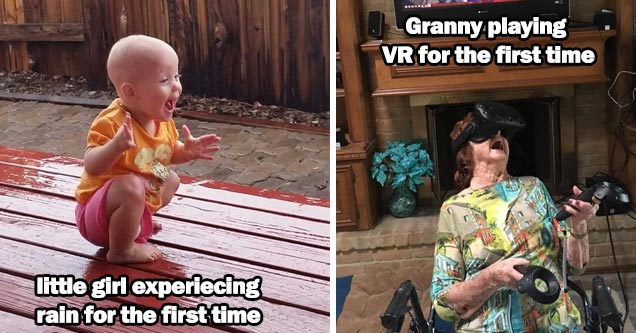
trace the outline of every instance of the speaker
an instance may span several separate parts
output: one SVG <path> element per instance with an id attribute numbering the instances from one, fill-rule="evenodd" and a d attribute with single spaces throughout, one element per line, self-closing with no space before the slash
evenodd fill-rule
<path id="1" fill-rule="evenodd" d="M 602 9 L 594 13 L 593 19 L 594 23 L 598 28 L 600 30 L 611 30 L 616 28 L 616 15 L 614 11 L 609 9 Z"/>
<path id="2" fill-rule="evenodd" d="M 340 129 L 342 128 L 337 128 L 336 131 L 336 142 L 340 144 L 341 147 L 348 145 L 348 141 L 346 140 L 345 133 Z"/>
<path id="3" fill-rule="evenodd" d="M 368 14 L 368 30 L 367 32 L 369 36 L 379 39 L 381 39 L 383 34 L 384 22 L 384 14 L 380 11 L 370 11 Z"/>

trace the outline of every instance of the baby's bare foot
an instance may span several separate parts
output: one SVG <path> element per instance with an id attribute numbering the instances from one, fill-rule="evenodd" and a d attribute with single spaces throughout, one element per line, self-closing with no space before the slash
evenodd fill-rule
<path id="1" fill-rule="evenodd" d="M 162 224 L 157 222 L 154 222 L 153 220 L 153 233 L 151 234 L 155 235 L 161 231 L 162 229 Z"/>
<path id="2" fill-rule="evenodd" d="M 118 264 L 139 263 L 143 263 L 152 262 L 160 258 L 161 258 L 161 253 L 155 246 L 148 244 L 144 244 L 134 243 L 133 247 L 125 251 L 117 251 L 113 249 L 109 249 L 106 257 L 107 257 L 108 262 Z"/>

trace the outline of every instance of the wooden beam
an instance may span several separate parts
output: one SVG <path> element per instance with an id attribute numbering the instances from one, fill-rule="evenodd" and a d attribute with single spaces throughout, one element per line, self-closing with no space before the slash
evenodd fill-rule
<path id="1" fill-rule="evenodd" d="M 634 71 L 633 61 L 634 57 L 633 43 L 634 35 L 634 14 L 636 9 L 633 2 L 628 0 L 608 0 L 604 4 L 615 11 L 617 19 L 616 38 L 610 45 L 608 53 L 611 56 L 607 58 L 611 68 L 608 73 L 611 77 L 607 85 L 608 87 L 620 71 Z M 636 150 L 636 138 L 633 132 L 627 130 L 624 137 L 617 139 L 613 134 L 608 135 L 608 144 L 610 172 L 626 184 L 632 203 L 636 203 L 636 159 L 629 153 L 628 149 L 632 151 Z M 634 104 L 624 108 L 619 107 L 612 101 L 607 99 L 608 134 L 628 125 L 634 126 L 636 123 L 632 115 L 623 118 L 624 113 L 634 112 Z M 614 96 L 619 99 L 619 104 L 627 104 L 630 100 L 631 92 L 634 88 L 632 75 L 622 75 L 617 81 L 612 90 Z"/>
<path id="2" fill-rule="evenodd" d="M 369 80 L 367 76 L 367 67 L 362 57 L 360 46 L 363 42 L 362 32 L 363 20 L 360 16 L 362 12 L 360 0 L 342 0 L 336 2 L 337 10 L 337 22 L 336 26 L 342 71 L 346 110 L 349 127 L 349 134 L 352 141 L 368 142 L 375 138 L 375 121 L 368 91 Z"/>
<path id="3" fill-rule="evenodd" d="M 29 42 L 34 41 L 57 42 L 82 42 L 85 40 L 84 35 L 83 23 L 28 23 L 26 24 L 6 24 L 0 25 L 0 41 L 14 41 Z"/>

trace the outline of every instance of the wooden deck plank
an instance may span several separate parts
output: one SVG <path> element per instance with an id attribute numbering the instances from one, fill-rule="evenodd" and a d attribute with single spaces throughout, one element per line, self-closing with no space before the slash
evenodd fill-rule
<path id="1" fill-rule="evenodd" d="M 295 195 L 263 189 L 254 188 L 210 180 L 201 180 L 186 176 L 181 176 L 182 184 L 176 195 L 186 197 L 254 210 L 258 210 L 271 213 L 325 223 L 329 223 L 329 210 L 328 201 L 325 205 L 322 199 L 311 199 L 299 200 Z M 0 153 L 0 163 L 66 175 L 80 178 L 83 168 L 81 161 L 73 158 L 56 156 L 40 160 L 22 156 L 13 156 Z M 319 204 L 319 206 L 310 205 L 315 203 Z M 312 204 L 307 204 L 307 200 Z M 279 197 L 274 198 L 275 194 Z"/>
<path id="2" fill-rule="evenodd" d="M 268 211 L 275 207 L 277 212 L 284 212 L 290 215 L 329 223 L 330 219 L 329 210 L 329 200 L 307 197 L 300 195 L 263 189 L 242 185 L 220 182 L 212 180 L 202 180 L 185 176 L 181 178 L 184 184 L 191 184 L 195 187 L 186 186 L 177 193 L 186 196 L 194 196 L 198 198 L 233 205 L 244 203 L 249 204 L 248 208 Z M 55 155 L 47 153 L 21 150 L 0 146 L 0 162 L 7 162 L 16 163 L 26 166 L 38 168 L 44 171 L 50 171 L 80 177 L 83 167 L 81 159 Z M 211 190 L 206 193 L 207 189 Z"/>
<path id="3" fill-rule="evenodd" d="M 322 199 L 304 197 L 300 199 L 297 195 L 235 184 L 231 184 L 212 180 L 199 181 L 183 176 L 183 186 L 176 194 L 183 196 L 196 197 L 197 199 L 204 200 L 254 209 L 297 217 L 329 224 L 330 218 L 328 201 L 326 202 Z M 250 201 L 244 201 L 249 195 Z"/>
<path id="4" fill-rule="evenodd" d="M 148 326 L 68 326 L 63 329 L 79 332 L 139 332 L 172 331 L 205 332 L 219 330 L 237 332 L 325 332 L 329 327 L 329 201 L 213 181 L 183 177 L 180 189 L 173 201 L 153 218 L 164 225 L 163 231 L 151 239 L 165 256 L 157 262 L 135 265 L 112 265 L 105 260 L 105 250 L 89 243 L 80 236 L 75 225 L 73 193 L 83 168 L 81 160 L 42 153 L 18 150 L 0 146 L 0 258 L 12 258 L 0 262 L 0 321 L 15 323 L 11 331 L 61 331 L 54 327 L 36 326 L 32 321 L 35 307 L 53 307 L 62 302 L 80 308 L 92 300 L 87 297 L 36 297 L 33 291 L 35 274 L 64 274 L 83 278 L 90 281 L 107 274 L 117 277 L 124 274 L 133 279 L 188 279 L 197 274 L 209 279 L 219 279 L 228 273 L 240 279 L 262 278 L 262 298 L 253 302 L 238 296 L 170 296 L 165 300 L 131 295 L 111 297 L 98 303 L 115 307 L 124 302 L 157 309 L 167 302 L 184 307 L 225 303 L 232 307 L 258 308 L 263 312 L 264 320 L 259 326 L 228 326 L 216 327 L 192 326 L 170 327 Z"/>
<path id="5" fill-rule="evenodd" d="M 58 274 L 62 273 L 84 278 L 88 281 L 92 281 L 106 274 L 112 274 L 116 277 L 126 275 L 131 279 L 159 279 L 163 276 L 139 270 L 129 266 L 115 265 L 106 262 L 91 260 L 82 257 L 70 255 L 53 250 L 0 237 L 0 257 L 14 259 L 9 263 L 0 263 L 0 271 L 11 275 L 26 276 L 32 279 L 39 274 Z M 119 301 L 157 309 L 166 303 L 174 303 L 182 307 L 194 308 L 199 304 L 208 305 L 226 303 L 233 307 L 239 306 L 244 308 L 259 307 L 263 312 L 263 321 L 260 325 L 253 327 L 244 327 L 232 326 L 239 331 L 284 332 L 324 332 L 328 330 L 330 317 L 290 307 L 278 305 L 261 300 L 249 301 L 239 297 L 220 297 L 210 296 L 206 297 L 174 296 L 169 296 L 164 300 L 159 300 L 154 297 L 139 297 L 132 295 L 113 298 Z"/>
<path id="6" fill-rule="evenodd" d="M 268 237 L 285 238 L 295 242 L 317 246 L 327 249 L 329 248 L 329 228 L 322 223 L 313 220 L 309 221 L 297 214 L 281 214 L 276 212 L 261 210 L 257 212 L 248 207 L 234 204 L 228 205 L 221 201 L 215 201 L 202 200 L 192 195 L 195 193 L 202 196 L 225 198 L 232 196 L 238 200 L 242 199 L 231 192 L 186 184 L 182 184 L 174 200 L 181 200 L 185 203 L 190 203 L 189 207 L 197 207 L 200 211 L 226 212 L 223 217 L 231 216 L 232 220 L 220 219 L 216 216 L 204 219 L 208 222 L 224 228 L 235 228 L 239 230 L 252 230 L 256 234 L 261 234 Z M 68 164 L 49 163 L 45 168 L 34 166 L 39 160 L 31 160 L 20 157 L 9 157 L 0 153 L 0 167 L 7 173 L 6 180 L 14 182 L 6 184 L 14 185 L 23 181 L 22 176 L 29 176 L 35 180 L 28 184 L 40 186 L 44 189 L 53 191 L 71 197 L 74 191 L 78 181 L 73 174 L 76 170 L 70 168 L 82 168 Z M 166 207 L 158 213 L 163 214 L 167 211 L 174 211 L 174 205 Z M 245 224 L 250 219 L 257 221 L 259 227 L 255 229 L 253 225 Z M 243 202 L 252 202 L 255 197 L 247 198 L 242 194 Z M 274 207 L 279 207 L 280 200 L 276 200 L 269 203 Z M 190 193 L 186 196 L 179 193 L 183 192 Z M 36 180 L 41 177 L 40 181 Z"/>
<path id="7" fill-rule="evenodd" d="M 179 205 L 168 205 L 158 212 L 159 216 L 182 219 L 189 221 L 230 230 L 241 230 L 247 233 L 264 237 L 288 241 L 327 250 L 329 249 L 329 235 L 320 235 L 329 229 L 320 223 L 303 220 L 298 218 L 271 214 L 256 214 L 248 209 L 235 207 L 183 197 L 175 197 L 175 203 Z"/>
<path id="8" fill-rule="evenodd" d="M 182 220 L 192 221 L 229 230 L 234 230 L 271 238 L 279 239 L 301 244 L 318 247 L 324 249 L 329 249 L 329 242 L 328 227 L 322 223 L 304 220 L 296 217 L 282 216 L 278 214 L 252 210 L 245 208 L 198 200 L 190 197 L 176 196 L 173 200 L 173 204 L 165 207 L 158 212 L 158 216 L 172 217 Z M 0 162 L 0 170 L 4 175 L 0 180 L 2 184 L 51 193 L 68 198 L 73 200 L 73 192 L 79 180 L 73 176 L 34 169 L 10 163 Z M 182 205 L 189 209 L 183 209 Z"/>
<path id="9" fill-rule="evenodd" d="M 309 198 L 292 194 L 228 183 L 211 180 L 202 180 L 187 176 L 182 176 L 182 188 L 178 191 L 177 195 L 242 207 L 318 221 L 329 224 L 329 202 L 323 199 Z M 80 160 L 68 157 L 59 156 L 45 157 L 41 159 L 34 158 L 27 154 L 22 153 L 23 156 L 8 155 L 0 145 L 0 162 L 12 165 L 16 164 L 29 168 L 80 177 L 83 167 Z"/>
<path id="10" fill-rule="evenodd" d="M 206 202 L 199 201 L 189 198 L 176 197 L 171 204 L 158 212 L 157 216 L 176 219 L 182 221 L 196 222 L 198 224 L 221 228 L 270 239 L 282 240 L 302 245 L 309 245 L 328 252 L 329 236 L 318 236 L 317 233 L 323 233 L 329 228 L 321 223 L 306 221 L 295 218 L 279 216 L 263 212 Z M 41 171 L 8 164 L 0 163 L 0 173 L 4 176 L 0 177 L 0 184 L 17 187 L 67 198 L 73 200 L 73 192 L 77 183 L 77 179 L 71 176 Z"/>
<path id="11" fill-rule="evenodd" d="M 220 258 L 216 258 L 194 252 L 177 249 L 165 246 L 159 246 L 166 258 L 158 263 L 133 266 L 138 269 L 175 278 L 197 274 L 210 277 L 220 277 L 232 273 L 235 277 L 245 279 L 260 275 L 263 279 L 262 291 L 264 299 L 273 303 L 282 304 L 327 315 L 329 314 L 329 281 L 322 281 L 295 274 L 283 274 L 283 272 L 254 265 L 243 264 Z M 19 215 L 0 211 L 0 236 L 10 239 L 16 239 L 36 245 L 85 257 L 104 261 L 104 251 L 78 237 L 78 232 L 74 225 Z M 4 202 L 0 201 L 0 206 L 4 206 Z"/>
<path id="12" fill-rule="evenodd" d="M 5 332 L 18 333 L 62 333 L 73 332 L 66 329 L 59 327 L 48 327 L 36 326 L 33 322 L 33 320 L 26 317 L 12 313 L 0 310 L 0 323 L 2 323 L 2 328 Z M 2 285 L 2 277 L 0 277 L 0 285 Z"/>
<path id="13" fill-rule="evenodd" d="M 66 304 L 67 306 L 80 309 L 88 303 L 93 303 L 100 308 L 118 308 L 122 303 L 106 300 L 93 300 L 86 296 L 60 297 L 37 297 L 34 293 L 34 284 L 33 280 L 2 273 L 0 273 L 0 287 L 3 292 L 0 298 L 0 308 L 5 309 L 19 314 L 24 319 L 16 322 L 16 328 L 31 332 L 72 332 L 62 327 L 44 326 L 36 326 L 34 323 L 34 314 L 36 308 L 54 308 L 60 303 Z M 141 332 L 145 333 L 161 331 L 166 332 L 223 332 L 223 331 L 212 327 L 166 326 L 159 325 L 153 326 L 124 326 L 118 321 L 115 325 L 109 326 L 101 326 L 93 325 L 89 328 L 91 332 Z M 4 322 L 0 316 L 0 321 L 3 325 L 3 332 L 15 332 L 13 329 L 5 330 L 4 326 Z M 69 329 L 75 329 L 80 328 L 77 326 L 68 326 Z"/>
<path id="14" fill-rule="evenodd" d="M 288 242 L 259 237 L 248 234 L 218 229 L 192 223 L 185 223 L 160 216 L 155 216 L 154 220 L 163 224 L 163 230 L 157 235 L 153 236 L 151 240 L 158 243 L 171 246 L 214 255 L 243 262 L 261 265 L 318 278 L 329 279 L 329 250 L 310 247 Z M 45 218 L 50 217 L 73 225 L 75 220 L 74 214 L 75 202 L 70 200 L 42 193 L 16 192 L 11 187 L 5 187 L 0 191 L 3 203 L 0 207 L 9 208 L 16 212 L 28 212 L 32 215 Z M 41 181 L 46 182 L 48 178 L 41 175 L 31 178 L 25 175 L 27 188 L 40 188 L 32 184 Z M 8 183 L 7 179 L 11 178 L 9 173 L 5 173 L 0 184 L 4 185 Z M 6 170 L 0 165 L 0 173 Z M 20 199 L 28 194 L 28 200 Z"/>

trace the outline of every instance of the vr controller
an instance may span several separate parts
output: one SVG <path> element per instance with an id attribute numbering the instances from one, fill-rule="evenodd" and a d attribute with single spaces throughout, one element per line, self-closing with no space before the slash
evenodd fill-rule
<path id="1" fill-rule="evenodd" d="M 561 290 L 559 282 L 552 272 L 547 269 L 540 266 L 530 265 L 525 266 L 515 265 L 514 268 L 521 273 L 524 274 L 523 278 L 517 282 L 517 288 L 520 293 L 528 293 L 528 295 L 536 301 L 543 304 L 549 304 L 553 303 L 558 299 Z M 547 290 L 540 290 L 535 283 L 536 280 L 541 280 L 547 286 Z"/>
<path id="2" fill-rule="evenodd" d="M 576 197 L 576 200 L 586 201 L 591 203 L 593 197 L 599 200 L 615 203 L 628 204 L 630 203 L 629 194 L 621 187 L 605 181 L 602 181 L 590 187 Z M 556 221 L 561 221 L 572 215 L 562 208 L 555 217 Z"/>
<path id="3" fill-rule="evenodd" d="M 473 118 L 471 122 L 467 124 L 463 132 L 455 139 L 451 143 L 452 150 L 455 154 L 459 148 L 467 141 L 482 142 L 494 136 L 498 131 L 502 131 L 503 136 L 509 138 L 518 131 L 524 128 L 526 123 L 522 116 L 513 108 L 504 104 L 492 102 L 480 102 L 475 104 L 475 109 L 473 113 Z"/>

